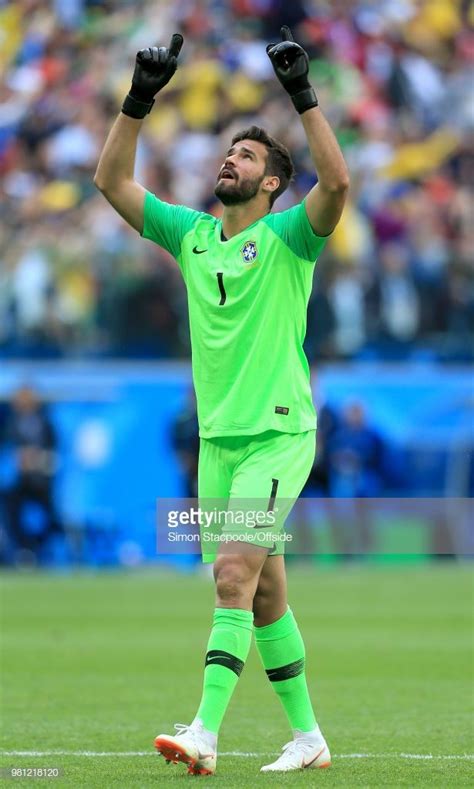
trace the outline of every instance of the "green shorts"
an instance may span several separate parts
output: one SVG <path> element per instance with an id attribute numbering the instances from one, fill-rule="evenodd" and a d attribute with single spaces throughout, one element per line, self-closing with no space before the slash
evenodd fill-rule
<path id="1" fill-rule="evenodd" d="M 215 524 L 201 526 L 201 549 L 203 562 L 213 562 L 222 541 L 248 542 L 267 549 L 271 555 L 284 554 L 286 544 L 291 540 L 291 535 L 285 535 L 284 524 L 308 477 L 313 464 L 315 453 L 316 430 L 294 434 L 269 431 L 253 436 L 238 436 L 201 439 L 200 445 L 198 479 L 200 508 L 207 512 L 215 512 Z"/>

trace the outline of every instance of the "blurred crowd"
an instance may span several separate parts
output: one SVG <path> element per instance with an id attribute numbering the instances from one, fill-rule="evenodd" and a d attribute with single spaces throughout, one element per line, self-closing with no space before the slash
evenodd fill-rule
<path id="1" fill-rule="evenodd" d="M 103 141 L 129 87 L 136 51 L 144 46 L 167 43 L 172 32 L 179 29 L 185 38 L 178 72 L 145 122 L 137 156 L 137 179 L 164 199 L 214 213 L 221 210 L 214 197 L 215 177 L 232 133 L 254 121 L 289 145 L 297 168 L 296 180 L 275 206 L 280 211 L 302 199 L 316 180 L 301 124 L 273 72 L 264 47 L 279 38 L 280 24 L 288 24 L 310 55 L 312 79 L 322 107 L 336 131 L 351 171 L 351 196 L 343 217 L 319 262 L 309 311 L 306 349 L 310 360 L 342 358 L 430 358 L 459 361 L 471 359 L 474 313 L 472 198 L 474 106 L 472 87 L 474 44 L 472 4 L 464 0 L 167 0 L 20 0 L 0 3 L 0 211 L 0 354 L 4 357 L 120 356 L 148 358 L 188 357 L 189 353 L 186 297 L 178 269 L 169 256 L 127 227 L 94 189 L 92 179 Z"/>

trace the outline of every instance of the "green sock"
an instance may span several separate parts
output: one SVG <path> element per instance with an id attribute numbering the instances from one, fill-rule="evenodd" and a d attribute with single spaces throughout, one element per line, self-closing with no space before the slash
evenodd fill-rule
<path id="1" fill-rule="evenodd" d="M 291 728 L 306 732 L 311 731 L 317 726 L 308 691 L 305 673 L 305 651 L 303 641 L 292 611 L 288 608 L 287 612 L 278 620 L 270 625 L 254 628 L 256 643 L 264 667 L 273 687 L 280 699 L 289 720 Z"/>
<path id="2" fill-rule="evenodd" d="M 226 710 L 249 652 L 252 634 L 253 613 L 242 609 L 215 608 L 213 624 L 208 644 L 206 657 L 202 698 L 196 717 L 200 719 L 204 727 L 217 735 Z"/>

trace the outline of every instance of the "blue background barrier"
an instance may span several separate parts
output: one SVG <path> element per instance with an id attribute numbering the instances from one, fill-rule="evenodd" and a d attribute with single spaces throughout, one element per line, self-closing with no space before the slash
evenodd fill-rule
<path id="1" fill-rule="evenodd" d="M 0 399 L 5 403 L 20 384 L 28 383 L 36 389 L 47 404 L 59 437 L 59 463 L 55 483 L 55 496 L 61 518 L 83 543 L 77 551 L 84 561 L 133 563 L 155 555 L 155 503 L 157 497 L 184 496 L 183 474 L 173 448 L 172 425 L 188 399 L 191 385 L 191 369 L 187 363 L 128 364 L 112 363 L 77 364 L 69 363 L 41 363 L 26 365 L 11 362 L 1 364 Z M 473 384 L 471 370 L 464 368 L 372 365 L 364 364 L 326 366 L 318 372 L 316 400 L 329 402 L 337 409 L 355 400 L 365 405 L 369 422 L 385 437 L 397 465 L 404 471 L 399 477 L 397 493 L 407 495 L 468 495 L 470 482 L 466 480 L 466 463 L 459 462 L 473 446 Z M 0 467 L 0 487 L 5 488 L 12 474 L 11 452 L 4 447 Z M 473 471 L 466 460 L 468 477 Z"/>

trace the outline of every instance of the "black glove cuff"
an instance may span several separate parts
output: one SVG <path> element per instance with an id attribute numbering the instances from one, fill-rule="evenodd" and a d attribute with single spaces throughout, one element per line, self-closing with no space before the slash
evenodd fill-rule
<path id="1" fill-rule="evenodd" d="M 144 102 L 135 98 L 129 93 L 125 99 L 121 110 L 123 114 L 136 119 L 143 119 L 151 110 L 154 104 L 154 99 L 149 102 Z"/>
<path id="2" fill-rule="evenodd" d="M 298 113 L 301 114 L 311 108 L 318 106 L 318 100 L 314 88 L 311 86 L 291 96 L 292 101 Z"/>

